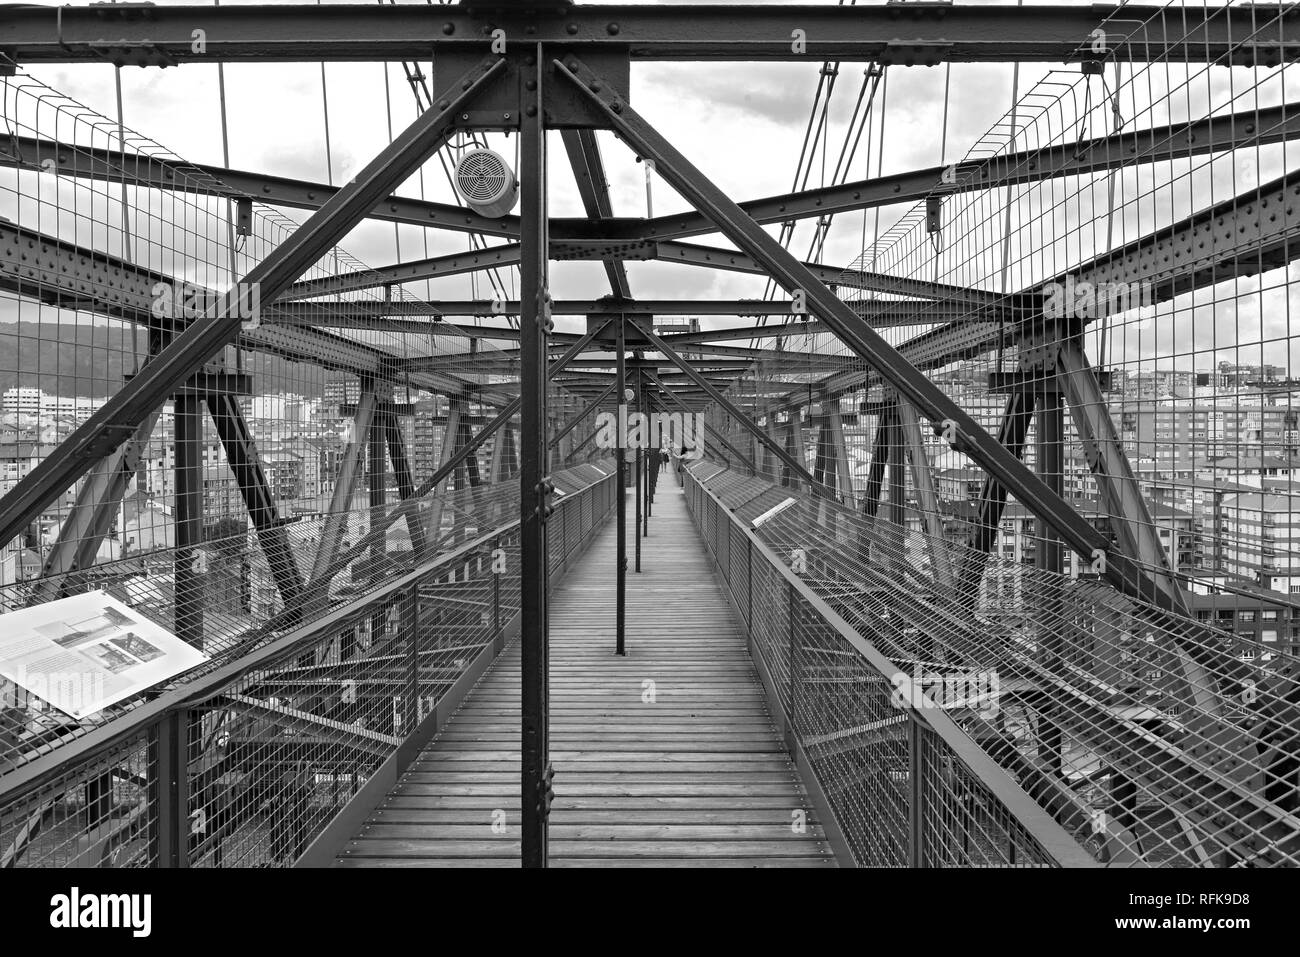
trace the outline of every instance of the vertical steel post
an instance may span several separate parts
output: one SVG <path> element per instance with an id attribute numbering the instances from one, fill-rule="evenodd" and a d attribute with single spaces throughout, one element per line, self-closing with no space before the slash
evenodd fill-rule
<path id="1" fill-rule="evenodd" d="M 1064 493 L 1064 399 L 1054 381 L 1049 381 L 1036 397 L 1036 465 L 1040 477 L 1057 496 Z M 1040 576 L 1044 587 L 1042 614 L 1043 630 L 1038 637 L 1043 666 L 1054 674 L 1064 643 L 1061 627 L 1061 597 L 1059 586 L 1050 576 Z M 1063 736 L 1061 726 L 1050 717 L 1055 710 L 1049 700 L 1040 714 L 1042 722 L 1038 743 L 1039 755 L 1056 774 L 1064 774 Z M 1035 519 L 1035 529 L 1038 540 L 1035 552 L 1035 565 L 1038 569 L 1059 574 L 1063 571 L 1063 553 L 1060 535 L 1045 522 Z"/>
<path id="2" fill-rule="evenodd" d="M 1057 495 L 1064 495 L 1064 406 L 1061 393 L 1050 383 L 1037 397 L 1037 422 L 1036 447 L 1037 469 L 1044 483 Z M 1035 556 L 1036 568 L 1059 573 L 1064 569 L 1060 534 L 1043 521 L 1036 521 L 1036 531 L 1039 541 Z"/>
<path id="3" fill-rule="evenodd" d="M 913 715 L 908 715 L 909 736 L 908 741 L 910 798 L 909 803 L 908 866 L 916 868 L 923 866 L 924 854 L 924 792 L 923 779 L 924 775 L 923 730 L 920 721 Z"/>
<path id="4" fill-rule="evenodd" d="M 181 868 L 189 865 L 188 788 L 188 742 L 192 736 L 189 729 L 188 710 L 182 709 L 163 716 L 150 732 L 150 748 L 153 767 L 150 800 L 154 808 L 149 836 L 154 866 L 162 868 Z"/>
<path id="5" fill-rule="evenodd" d="M 407 691 L 402 732 L 402 736 L 408 736 L 415 730 L 419 716 L 420 615 L 421 605 L 419 583 L 414 583 L 411 588 L 409 612 L 405 617 L 408 623 L 409 630 Z"/>
<path id="6" fill-rule="evenodd" d="M 502 547 L 501 540 L 498 536 L 493 540 L 492 571 L 492 605 L 494 654 L 499 654 L 503 649 L 503 638 L 501 626 L 501 590 L 500 585 L 501 573 L 496 570 L 496 551 Z"/>
<path id="7" fill-rule="evenodd" d="M 643 492 L 643 442 L 636 447 L 635 476 L 635 572 L 641 573 L 641 548 L 642 526 Z M 639 369 L 636 376 L 637 387 L 636 392 L 637 412 L 644 414 L 643 399 L 642 378 Z M 648 421 L 645 426 L 648 432 Z"/>
<path id="8" fill-rule="evenodd" d="M 549 323 L 547 189 L 543 94 L 542 48 L 540 44 L 522 61 L 520 73 L 520 177 L 521 301 L 520 334 L 521 353 L 520 504 L 521 574 L 521 857 L 523 867 L 542 868 L 547 866 L 547 824 L 550 796 L 548 713 L 547 527 L 548 487 L 544 469 L 548 440 L 546 433 L 547 337 Z"/>
<path id="9" fill-rule="evenodd" d="M 798 717 L 798 680 L 799 662 L 798 623 L 795 590 L 792 583 L 787 582 L 787 603 L 789 623 L 789 643 L 788 650 L 790 695 L 790 727 L 792 735 L 797 739 Z"/>
<path id="10" fill-rule="evenodd" d="M 625 393 L 626 385 L 625 352 L 625 317 L 621 315 L 617 317 L 616 346 L 616 398 L 620 412 L 616 440 L 616 533 L 617 537 L 616 568 L 616 655 L 625 655 L 625 593 L 627 562 L 626 551 L 626 436 L 624 432 L 627 402 Z"/>
<path id="11" fill-rule="evenodd" d="M 175 553 L 174 576 L 175 598 L 173 631 L 184 641 L 196 648 L 202 648 L 204 643 L 203 597 L 203 576 L 199 549 L 203 534 L 203 469 L 202 456 L 203 410 L 202 400 L 195 396 L 178 395 L 174 401 L 175 454 Z"/>
<path id="12" fill-rule="evenodd" d="M 906 465 L 904 454 L 905 441 L 900 414 L 896 404 L 891 421 L 889 445 L 891 450 L 888 466 L 889 484 L 888 535 L 890 540 L 885 561 L 900 571 L 907 564 L 906 545 L 906 503 L 905 499 Z"/>
<path id="13" fill-rule="evenodd" d="M 382 527 L 386 511 L 386 440 L 382 416 L 373 421 L 368 434 L 367 463 L 367 480 L 369 512 L 369 531 Z M 378 585 L 383 574 L 387 551 L 387 536 L 381 536 L 372 544 L 370 556 L 371 581 Z M 370 632 L 372 645 L 377 640 L 386 620 L 386 611 L 380 610 L 370 616 Z M 355 630 L 347 634 L 353 638 L 353 642 L 341 641 L 340 650 L 340 660 L 346 660 L 355 654 Z M 381 398 L 389 396 L 389 390 L 385 388 L 381 394 Z"/>

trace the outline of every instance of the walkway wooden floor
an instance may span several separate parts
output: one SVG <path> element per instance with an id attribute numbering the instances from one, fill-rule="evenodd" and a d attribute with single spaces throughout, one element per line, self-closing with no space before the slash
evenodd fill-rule
<path id="1" fill-rule="evenodd" d="M 835 866 L 785 746 L 775 731 L 741 629 L 712 572 L 706 551 L 687 514 L 682 493 L 666 470 L 662 475 L 648 540 L 643 538 L 642 574 L 628 573 L 627 657 L 614 656 L 614 568 L 617 538 L 612 519 L 553 595 L 551 623 L 551 730 L 555 797 L 549 824 L 551 866 Z M 338 859 L 339 866 L 518 866 L 520 653 L 517 646 L 506 651 Z M 629 569 L 632 562 L 632 507 L 629 499 Z M 807 815 L 802 834 L 795 822 Z"/>

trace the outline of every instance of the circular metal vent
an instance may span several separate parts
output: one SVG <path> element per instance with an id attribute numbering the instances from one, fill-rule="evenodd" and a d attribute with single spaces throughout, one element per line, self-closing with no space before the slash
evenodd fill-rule
<path id="1" fill-rule="evenodd" d="M 495 218 L 506 215 L 515 205 L 517 194 L 515 176 L 500 155 L 493 151 L 484 149 L 468 151 L 460 160 L 455 173 L 457 188 L 469 206 L 481 214 Z"/>

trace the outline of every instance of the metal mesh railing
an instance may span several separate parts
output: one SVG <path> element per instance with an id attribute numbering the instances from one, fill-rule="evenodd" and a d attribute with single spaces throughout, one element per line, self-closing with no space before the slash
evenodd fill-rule
<path id="1" fill-rule="evenodd" d="M 1057 817 L 1043 814 L 1027 784 L 997 761 L 984 729 L 994 727 L 1003 689 L 994 681 L 981 686 L 978 670 L 952 668 L 964 681 L 930 688 L 907 660 L 896 655 L 899 620 L 883 617 L 869 624 L 851 610 L 866 592 L 862 582 L 834 581 L 808 573 L 826 557 L 815 548 L 792 554 L 763 533 L 771 518 L 754 530 L 752 520 L 761 513 L 726 502 L 727 489 L 736 490 L 735 478 L 704 464 L 686 473 L 688 506 L 739 608 L 747 608 L 755 652 L 852 856 L 860 864 L 878 866 L 1031 866 L 1092 864 L 1083 846 L 1097 821 L 1082 798 Z M 795 521 L 815 523 L 815 510 L 808 508 Z"/>
<path id="2" fill-rule="evenodd" d="M 0 866 L 284 866 L 296 861 L 383 763 L 391 758 L 482 654 L 495 654 L 519 608 L 518 520 L 506 520 L 494 528 L 486 527 L 437 559 L 384 575 L 383 583 L 251 652 L 236 655 L 64 743 L 0 776 Z M 614 507 L 613 479 L 587 465 L 555 474 L 556 485 L 568 488 L 548 522 L 552 561 L 562 562 L 582 547 Z"/>

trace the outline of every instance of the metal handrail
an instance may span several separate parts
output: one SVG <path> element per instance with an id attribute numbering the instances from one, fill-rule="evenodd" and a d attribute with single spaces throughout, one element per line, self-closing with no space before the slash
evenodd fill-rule
<path id="1" fill-rule="evenodd" d="M 520 525 L 518 517 L 450 551 L 426 561 L 392 581 L 346 605 L 330 611 L 307 625 L 302 625 L 255 650 L 188 683 L 171 688 L 119 718 L 55 748 L 0 776 L 0 807 L 17 802 L 50 783 L 74 765 L 89 763 L 123 742 L 147 732 L 171 716 L 217 694 L 246 675 L 275 660 L 306 648 L 326 634 L 368 615 L 377 607 L 390 604 L 397 596 L 441 568 L 454 565 L 488 544 L 503 538 Z M 555 503 L 557 514 L 601 486 L 612 481 L 612 475 L 596 480 L 577 494 Z"/>
<path id="2" fill-rule="evenodd" d="M 1058 865 L 1065 867 L 1097 867 L 1097 862 L 1068 832 L 938 706 L 925 708 L 906 707 L 910 717 L 932 731 Z M 699 480 L 689 468 L 683 471 L 688 489 L 694 487 L 716 505 L 719 515 L 727 515 L 731 525 L 743 533 L 748 544 L 748 561 L 759 555 L 784 579 L 788 587 L 811 608 L 883 678 L 889 680 L 905 672 L 880 651 L 803 581 L 752 529 L 738 519 L 716 494 Z M 714 545 L 703 535 L 710 552 L 715 553 Z M 723 585 L 731 591 L 730 582 L 723 576 Z M 692 507 L 692 496 L 687 494 L 687 506 Z"/>

